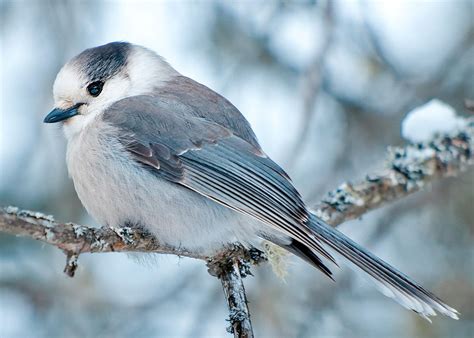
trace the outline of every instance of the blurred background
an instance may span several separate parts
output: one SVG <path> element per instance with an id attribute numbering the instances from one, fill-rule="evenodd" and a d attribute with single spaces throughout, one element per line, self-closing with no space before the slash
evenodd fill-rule
<path id="1" fill-rule="evenodd" d="M 84 49 L 120 39 L 147 46 L 165 57 L 179 71 L 218 91 L 233 102 L 249 120 L 267 153 L 287 170 L 309 204 L 318 202 L 325 193 L 345 181 L 358 179 L 383 166 L 384 153 L 388 145 L 403 145 L 399 125 L 408 111 L 435 97 L 454 107 L 461 116 L 470 114 L 463 108 L 464 98 L 474 99 L 474 35 L 473 2 L 460 0 L 404 1 L 70 1 L 0 1 L 0 205 L 12 205 L 53 214 L 57 220 L 96 225 L 81 206 L 65 168 L 65 142 L 60 127 L 42 124 L 42 118 L 52 107 L 52 86 L 56 73 L 67 60 Z M 245 279 L 256 337 L 470 337 L 474 336 L 474 175 L 472 171 L 436 183 L 422 192 L 342 225 L 340 229 L 427 287 L 462 313 L 460 321 L 437 316 L 432 325 L 378 293 L 373 286 L 346 266 L 335 274 L 336 284 L 293 256 L 284 282 L 266 265 L 254 269 L 255 276 Z M 75 279 L 62 274 L 65 258 L 59 250 L 31 240 L 0 234 L 0 337 L 224 337 L 227 312 L 219 280 L 208 275 L 203 262 L 169 256 L 140 256 L 132 258 L 124 254 L 81 255 Z"/>

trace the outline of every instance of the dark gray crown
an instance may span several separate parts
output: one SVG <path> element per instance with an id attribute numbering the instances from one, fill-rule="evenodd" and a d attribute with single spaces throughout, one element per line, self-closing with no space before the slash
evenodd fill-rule
<path id="1" fill-rule="evenodd" d="M 132 45 L 127 42 L 112 42 L 107 44 L 85 50 L 74 58 L 72 61 L 86 75 L 88 82 L 101 81 L 107 80 L 117 74 L 126 64 Z"/>

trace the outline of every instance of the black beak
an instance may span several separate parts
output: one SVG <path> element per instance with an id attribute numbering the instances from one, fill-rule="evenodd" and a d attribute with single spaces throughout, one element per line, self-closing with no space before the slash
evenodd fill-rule
<path id="1" fill-rule="evenodd" d="M 72 117 L 79 114 L 78 109 L 82 104 L 83 103 L 79 103 L 67 109 L 62 109 L 56 108 L 51 111 L 44 119 L 43 122 L 46 123 L 54 123 L 62 121 Z"/>

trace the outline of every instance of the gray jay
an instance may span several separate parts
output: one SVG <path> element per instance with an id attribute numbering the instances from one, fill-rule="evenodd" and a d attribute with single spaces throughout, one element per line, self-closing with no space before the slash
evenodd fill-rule
<path id="1" fill-rule="evenodd" d="M 125 225 L 143 227 L 152 233 L 160 242 L 194 252 L 212 255 L 232 243 L 259 248 L 262 240 L 270 241 L 304 259 L 330 278 L 332 273 L 321 258 L 336 263 L 328 248 L 340 254 L 372 277 L 383 293 L 427 319 L 438 312 L 456 319 L 458 312 L 408 277 L 314 215 L 305 204 L 286 173 L 264 153 L 247 120 L 229 101 L 205 86 L 180 74 L 157 54 L 143 47 L 124 42 L 115 42 L 85 50 L 62 67 L 54 83 L 55 109 L 44 118 L 45 123 L 61 122 L 67 139 L 67 167 L 80 200 L 91 216 L 104 226 L 120 227 Z"/>

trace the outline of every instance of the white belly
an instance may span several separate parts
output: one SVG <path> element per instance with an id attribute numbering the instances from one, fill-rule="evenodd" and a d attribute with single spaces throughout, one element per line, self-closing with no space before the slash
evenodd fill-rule
<path id="1" fill-rule="evenodd" d="M 69 171 L 79 198 L 90 215 L 102 225 L 117 227 L 128 225 L 143 226 L 153 233 L 162 243 L 206 253 L 218 250 L 225 244 L 237 242 L 247 245 L 258 245 L 257 231 L 267 227 L 256 220 L 232 210 L 177 184 L 162 179 L 131 159 L 119 143 L 105 133 L 89 129 L 73 138 L 69 139 L 67 161 Z"/>

